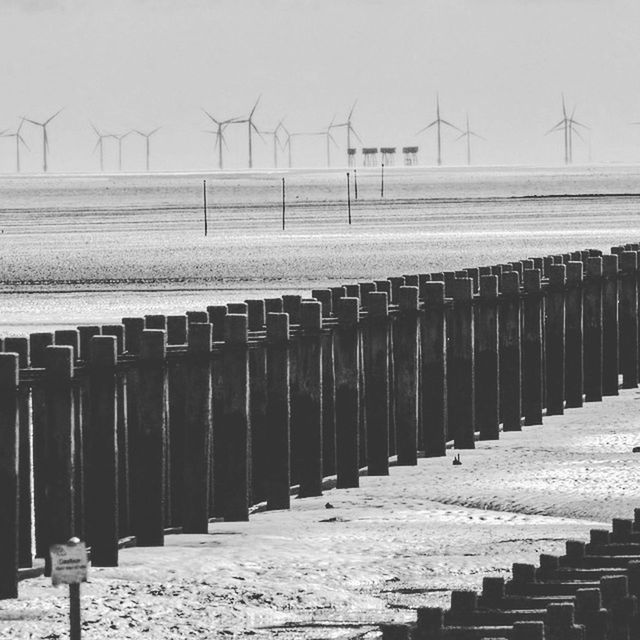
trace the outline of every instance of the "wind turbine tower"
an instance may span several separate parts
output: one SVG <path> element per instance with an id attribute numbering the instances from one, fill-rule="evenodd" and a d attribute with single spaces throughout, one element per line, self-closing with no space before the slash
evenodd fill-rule
<path id="1" fill-rule="evenodd" d="M 217 147 L 218 153 L 218 166 L 219 170 L 223 170 L 223 152 L 222 147 L 223 143 L 227 147 L 226 141 L 224 138 L 224 131 L 229 124 L 238 122 L 238 118 L 231 118 L 220 121 L 213 117 L 210 113 L 203 109 L 204 112 L 216 126 L 216 131 L 207 131 L 207 133 L 211 133 L 216 136 L 214 146 L 214 151 Z"/>
<path id="2" fill-rule="evenodd" d="M 466 128 L 456 140 L 459 140 L 466 137 L 467 155 L 467 163 L 470 167 L 471 163 L 471 145 L 470 141 L 472 136 L 476 137 L 480 139 L 485 140 L 482 136 L 470 130 L 469 121 L 469 117 L 467 113 L 466 118 Z"/>
<path id="3" fill-rule="evenodd" d="M 336 142 L 331 133 L 331 129 L 335 127 L 334 123 L 335 119 L 335 115 L 331 122 L 327 128 L 325 132 L 326 140 L 327 167 L 331 167 L 331 157 L 330 150 L 332 142 L 336 147 L 338 146 Z"/>
<path id="4" fill-rule="evenodd" d="M 21 134 L 21 130 L 25 120 L 22 118 L 19 125 L 13 133 L 6 133 L 4 130 L 0 135 L 1 137 L 14 138 L 16 145 L 16 172 L 19 173 L 21 172 L 20 154 L 20 145 L 24 145 L 28 150 L 29 148 L 27 144 Z"/>
<path id="5" fill-rule="evenodd" d="M 561 120 L 548 131 L 546 135 L 558 131 L 562 130 L 564 138 L 564 159 L 565 165 L 572 163 L 573 157 L 573 136 L 574 132 L 582 141 L 583 139 L 577 127 L 588 129 L 587 126 L 579 122 L 574 118 L 576 107 L 574 107 L 570 117 L 568 117 L 564 95 L 562 93 L 562 112 L 563 116 Z"/>
<path id="6" fill-rule="evenodd" d="M 415 134 L 418 135 L 423 132 L 436 125 L 437 137 L 437 165 L 441 167 L 442 161 L 442 143 L 441 128 L 443 124 L 460 132 L 462 131 L 456 126 L 441 118 L 440 114 L 439 95 L 436 96 L 436 119 Z"/>
<path id="7" fill-rule="evenodd" d="M 135 133 L 145 138 L 146 156 L 146 171 L 149 172 L 150 170 L 150 138 L 162 127 L 157 127 L 149 132 L 145 133 L 139 130 L 135 130 Z"/>
<path id="8" fill-rule="evenodd" d="M 283 123 L 283 119 L 281 119 L 273 130 L 269 131 L 261 131 L 262 134 L 269 135 L 273 137 L 273 164 L 274 168 L 278 168 L 278 145 L 282 146 L 279 136 L 280 129 L 285 129 Z"/>
<path id="9" fill-rule="evenodd" d="M 248 124 L 248 148 L 249 168 L 253 168 L 252 143 L 252 134 L 254 130 L 262 139 L 261 133 L 253 121 L 253 117 L 256 109 L 261 98 L 261 96 L 259 96 L 250 112 L 248 117 L 244 119 L 238 119 L 234 120 L 234 124 Z"/>
<path id="10" fill-rule="evenodd" d="M 23 117 L 23 121 L 26 121 L 36 126 L 42 127 L 43 133 L 43 171 L 45 174 L 48 170 L 48 166 L 47 157 L 49 146 L 48 140 L 47 127 L 53 119 L 57 117 L 63 109 L 61 109 L 43 122 L 39 122 L 25 117 Z"/>

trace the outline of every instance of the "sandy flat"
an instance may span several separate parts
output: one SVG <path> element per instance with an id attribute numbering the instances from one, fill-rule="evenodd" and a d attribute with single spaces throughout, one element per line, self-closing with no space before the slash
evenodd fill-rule
<path id="1" fill-rule="evenodd" d="M 413 468 L 392 467 L 390 477 L 362 477 L 360 489 L 326 491 L 322 497 L 294 500 L 290 511 L 256 513 L 248 523 L 213 523 L 208 534 L 167 536 L 165 548 L 123 550 L 118 569 L 93 569 L 82 596 L 85 638 L 177 638 L 252 637 L 307 638 L 354 637 L 372 628 L 365 624 L 413 617 L 411 607 L 423 604 L 447 604 L 451 588 L 480 588 L 483 575 L 503 575 L 514 561 L 535 561 L 540 553 L 561 553 L 567 538 L 587 539 L 590 527 L 609 527 L 611 517 L 632 517 L 637 501 L 638 455 L 630 452 L 639 442 L 638 391 L 630 389 L 613 398 L 546 419 L 543 426 L 524 428 L 524 432 L 503 434 L 500 442 L 480 443 L 475 451 L 462 451 L 462 467 L 451 466 L 451 458 L 423 459 Z M 66 594 L 42 577 L 20 583 L 20 600 L 0 602 L 0 638 L 65 638 Z"/>

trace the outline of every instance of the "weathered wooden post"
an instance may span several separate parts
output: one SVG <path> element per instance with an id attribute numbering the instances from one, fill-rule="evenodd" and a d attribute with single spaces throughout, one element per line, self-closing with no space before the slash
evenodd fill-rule
<path id="1" fill-rule="evenodd" d="M 168 439 L 170 444 L 168 462 L 168 489 L 170 500 L 170 525 L 178 526 L 183 523 L 184 468 L 185 464 L 184 452 L 185 440 L 187 377 L 187 365 L 184 358 L 173 358 L 167 362 L 168 396 Z M 188 316 L 184 315 L 167 316 L 167 345 L 186 345 L 189 330 L 188 321 Z"/>
<path id="2" fill-rule="evenodd" d="M 337 488 L 359 487 L 359 443 L 360 401 L 359 314 L 359 300 L 355 298 L 341 298 L 338 307 L 338 326 L 335 331 L 336 429 L 336 458 Z"/>
<path id="3" fill-rule="evenodd" d="M 46 527 L 46 497 L 48 477 L 48 460 L 49 440 L 48 411 L 46 401 L 45 385 L 41 383 L 33 385 L 32 395 L 33 464 L 34 486 L 34 505 L 35 551 L 37 557 L 46 558 L 49 554 Z M 37 368 L 45 368 L 45 349 L 53 343 L 53 333 L 32 333 L 29 337 L 29 345 L 31 357 L 31 366 Z"/>
<path id="4" fill-rule="evenodd" d="M 223 305 L 208 306 L 209 321 L 212 325 L 212 338 L 214 343 L 218 343 L 212 354 L 212 429 L 211 438 L 212 442 L 211 453 L 210 515 L 216 517 L 223 517 L 223 498 L 225 490 L 224 463 L 226 456 L 226 444 L 223 418 L 223 407 L 225 398 L 223 344 L 225 332 L 225 320 L 227 313 L 227 307 Z M 277 303 L 281 309 L 282 300 L 276 298 Z"/>
<path id="5" fill-rule="evenodd" d="M 336 409 L 335 405 L 336 399 L 335 363 L 334 346 L 334 334 L 333 329 L 323 331 L 321 339 L 322 345 L 322 385 L 323 395 L 322 399 L 323 417 L 322 442 L 323 448 L 322 456 L 323 462 L 323 476 L 330 476 L 336 474 Z M 331 290 L 314 290 L 312 294 L 315 299 L 319 300 L 322 305 L 322 312 L 323 320 L 330 318 L 332 313 L 331 302 Z"/>
<path id="6" fill-rule="evenodd" d="M 638 384 L 638 301 L 637 276 L 638 268 L 637 251 L 623 251 L 619 257 L 619 264 L 621 272 L 619 288 L 619 321 L 620 367 L 623 378 L 622 388 L 636 388 Z"/>
<path id="7" fill-rule="evenodd" d="M 164 546 L 166 454 L 166 424 L 165 417 L 166 399 L 165 395 L 166 357 L 166 334 L 164 330 L 149 329 L 143 331 L 141 337 L 137 384 L 139 396 L 134 399 L 132 408 L 136 415 L 135 424 L 130 432 L 132 453 L 130 466 L 133 493 L 132 506 L 133 531 L 136 536 L 138 546 Z"/>
<path id="8" fill-rule="evenodd" d="M 288 509 L 290 504 L 290 423 L 289 346 L 289 318 L 287 313 L 268 313 L 266 318 L 267 340 L 267 434 L 266 446 L 268 465 L 266 471 L 265 491 L 268 509 Z"/>
<path id="9" fill-rule="evenodd" d="M 446 351 L 447 335 L 444 282 L 424 282 L 423 290 L 424 310 L 420 322 L 422 399 L 422 439 L 426 457 L 444 456 L 446 453 L 448 405 L 447 396 L 447 355 Z"/>
<path id="10" fill-rule="evenodd" d="M 500 388 L 499 380 L 498 319 L 498 277 L 494 275 L 482 275 L 480 279 L 479 292 L 479 299 L 477 307 L 476 342 L 476 423 L 481 440 L 499 439 L 499 410 Z"/>
<path id="11" fill-rule="evenodd" d="M 101 334 L 101 327 L 96 325 L 89 325 L 85 326 L 78 326 L 77 330 L 79 337 L 79 348 L 78 357 L 80 360 L 87 361 L 90 355 L 90 342 L 92 337 Z"/>
<path id="12" fill-rule="evenodd" d="M 48 434 L 47 465 L 47 492 L 45 504 L 45 519 L 46 545 L 47 549 L 52 544 L 62 544 L 74 535 L 75 523 L 75 500 L 74 401 L 73 387 L 74 373 L 73 348 L 69 346 L 47 346 L 44 351 L 45 379 L 45 402 L 48 410 L 47 421 Z M 51 561 L 48 552 L 45 557 L 45 575 L 50 575 Z"/>
<path id="13" fill-rule="evenodd" d="M 386 292 L 371 292 L 368 297 L 368 314 L 365 331 L 365 358 L 367 429 L 367 463 L 369 475 L 388 475 L 389 467 L 389 404 L 390 400 L 389 387 L 389 336 L 390 321 L 388 309 L 388 296 Z"/>
<path id="14" fill-rule="evenodd" d="M 545 331 L 546 385 L 546 412 L 547 416 L 556 415 L 562 415 L 564 411 L 565 383 L 565 291 L 566 269 L 564 264 L 555 263 L 550 266 L 548 286 L 545 299 L 546 315 Z"/>
<path id="15" fill-rule="evenodd" d="M 209 497 L 211 465 L 211 409 L 211 374 L 212 328 L 211 323 L 192 323 L 189 328 L 186 370 L 186 394 L 183 445 L 184 449 L 182 473 L 183 477 L 182 516 L 183 533 L 208 533 Z"/>
<path id="16" fill-rule="evenodd" d="M 30 391 L 27 384 L 20 384 L 18 392 L 19 440 L 19 567 L 27 568 L 32 566 L 32 524 L 32 452 Z M 7 337 L 4 341 L 4 351 L 18 354 L 18 364 L 20 369 L 28 368 L 30 362 L 29 341 L 27 337 Z"/>
<path id="17" fill-rule="evenodd" d="M 119 539 L 117 417 L 116 375 L 117 353 L 117 344 L 115 336 L 92 336 L 89 346 L 88 363 L 89 371 L 88 420 L 85 426 L 88 445 L 86 466 L 87 496 L 86 506 L 87 537 L 91 547 L 91 561 L 94 566 L 118 566 L 118 543 Z"/>
<path id="18" fill-rule="evenodd" d="M 76 477 L 74 483 L 74 490 L 75 502 L 74 513 L 75 535 L 81 538 L 85 538 L 85 470 L 86 446 L 83 424 L 87 421 L 86 414 L 86 387 L 85 380 L 80 378 L 74 386 L 73 390 L 74 416 L 74 439 L 73 443 L 75 459 L 74 466 Z M 75 363 L 79 359 L 80 335 L 78 329 L 68 329 L 64 330 L 55 330 L 54 335 L 54 345 L 69 346 L 73 349 L 72 361 Z"/>
<path id="19" fill-rule="evenodd" d="M 584 362 L 583 355 L 583 263 L 576 261 L 569 261 L 566 266 L 567 274 L 565 300 L 566 316 L 565 351 L 565 392 L 566 408 L 575 408 L 583 406 L 583 388 L 584 384 L 583 371 Z"/>
<path id="20" fill-rule="evenodd" d="M 449 428 L 454 440 L 454 446 L 458 449 L 470 449 L 475 447 L 475 396 L 474 373 L 474 337 L 473 314 L 473 284 L 471 278 L 459 278 L 454 280 L 451 286 L 453 305 L 449 335 L 450 353 L 448 377 L 449 411 Z"/>
<path id="21" fill-rule="evenodd" d="M 584 380 L 585 402 L 602 401 L 603 391 L 603 335 L 602 278 L 603 270 L 601 257 L 587 257 L 586 262 L 586 277 L 584 283 Z"/>
<path id="22" fill-rule="evenodd" d="M 20 497 L 19 480 L 19 417 L 18 413 L 19 357 L 16 353 L 0 353 L 0 599 L 14 598 L 18 597 L 19 532 L 21 528 L 19 518 L 19 501 Z"/>
<path id="23" fill-rule="evenodd" d="M 251 439 L 250 447 L 251 453 L 251 500 L 254 504 L 265 500 L 265 479 L 266 467 L 269 462 L 265 455 L 265 447 L 267 418 L 266 414 L 267 390 L 266 351 L 264 347 L 264 341 L 259 338 L 260 342 L 256 343 L 249 351 L 249 384 Z M 248 328 L 251 336 L 262 336 L 265 329 L 266 314 L 264 299 L 247 300 Z"/>
<path id="24" fill-rule="evenodd" d="M 524 425 L 537 425 L 542 424 L 543 403 L 543 341 L 542 337 L 543 319 L 543 311 L 542 307 L 543 297 L 541 285 L 541 272 L 537 269 L 526 269 L 524 273 L 523 327 L 522 346 L 523 368 L 522 389 Z"/>
<path id="25" fill-rule="evenodd" d="M 521 306 L 520 279 L 518 271 L 514 270 L 503 273 L 500 300 L 500 377 L 501 399 L 501 414 L 504 431 L 521 430 L 522 403 L 521 352 L 522 345 L 521 336 Z"/>
<path id="26" fill-rule="evenodd" d="M 618 304 L 618 255 L 603 255 L 603 272 L 602 293 L 603 315 L 603 396 L 618 395 L 619 375 L 619 327 Z"/>
<path id="27" fill-rule="evenodd" d="M 322 399 L 322 304 L 317 301 L 304 301 L 301 305 L 300 322 L 302 333 L 299 342 L 298 360 L 299 382 L 297 403 L 299 412 L 298 417 L 304 421 L 297 428 L 300 462 L 300 497 L 318 496 L 322 494 L 323 465 L 322 460 L 322 418 L 323 414 Z"/>
<path id="28" fill-rule="evenodd" d="M 395 389 L 395 410 L 397 434 L 397 459 L 399 465 L 417 465 L 418 417 L 418 287 L 402 286 L 398 290 L 399 315 L 396 319 L 395 334 L 395 375 L 394 379 Z"/>
<path id="29" fill-rule="evenodd" d="M 226 447 L 223 464 L 224 472 L 223 518 L 227 521 L 246 521 L 249 517 L 249 449 L 250 435 L 248 394 L 249 390 L 248 369 L 248 320 L 246 315 L 228 314 L 225 319 L 225 343 L 223 351 L 224 400 L 222 421 Z"/>

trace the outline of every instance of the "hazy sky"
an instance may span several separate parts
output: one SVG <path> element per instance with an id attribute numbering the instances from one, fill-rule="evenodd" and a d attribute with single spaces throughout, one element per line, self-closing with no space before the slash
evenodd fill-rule
<path id="1" fill-rule="evenodd" d="M 561 134 L 543 135 L 561 118 L 561 91 L 565 92 L 569 107 L 577 106 L 575 118 L 590 126 L 593 161 L 640 162 L 640 128 L 629 125 L 640 118 L 640 4 L 635 0 L 113 0 L 0 0 L 0 42 L 2 90 L 0 129 L 15 127 L 21 114 L 40 120 L 65 107 L 50 129 L 52 171 L 96 170 L 99 160 L 90 154 L 95 141 L 89 122 L 113 131 L 163 126 L 153 142 L 152 163 L 158 169 L 187 170 L 214 167 L 213 138 L 201 132 L 209 126 L 201 107 L 221 117 L 245 115 L 259 94 L 263 95 L 255 120 L 263 129 L 272 129 L 282 116 L 290 130 L 323 130 L 335 115 L 344 118 L 353 100 L 359 99 L 353 122 L 366 146 L 399 146 L 419 143 L 422 163 L 435 162 L 435 138 L 432 132 L 417 137 L 415 132 L 434 118 L 436 91 L 440 94 L 443 117 L 462 127 L 468 110 L 472 128 L 488 139 L 474 144 L 474 159 L 481 164 L 554 164 L 562 161 Z M 319 139 L 295 140 L 294 164 L 325 165 L 324 141 Z M 238 126 L 228 129 L 229 166 L 247 166 L 246 129 Z M 28 124 L 23 132 L 32 151 L 23 153 L 26 170 L 37 170 L 41 164 L 41 131 Z M 465 144 L 448 131 L 444 138 L 444 161 L 453 164 L 465 163 Z M 124 169 L 143 169 L 142 139 L 125 140 Z M 13 140 L 0 138 L 0 172 L 14 168 Z M 268 166 L 272 158 L 271 143 L 256 142 L 256 166 Z M 575 140 L 575 161 L 588 160 L 588 144 Z M 108 167 L 115 168 L 115 145 L 107 150 Z M 336 139 L 344 147 L 344 133 L 336 131 Z"/>

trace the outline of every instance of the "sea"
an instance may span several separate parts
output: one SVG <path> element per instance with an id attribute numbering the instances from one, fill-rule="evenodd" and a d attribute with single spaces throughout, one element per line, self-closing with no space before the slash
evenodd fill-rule
<path id="1" fill-rule="evenodd" d="M 291 293 L 308 294 L 311 289 L 409 274 L 457 269 L 588 248 L 609 249 L 612 245 L 640 240 L 640 165 L 613 166 L 444 168 L 401 167 L 208 173 L 94 174 L 0 176 L 0 337 L 93 324 L 111 324 L 125 317 L 153 314 L 179 314 L 217 304 Z"/>

